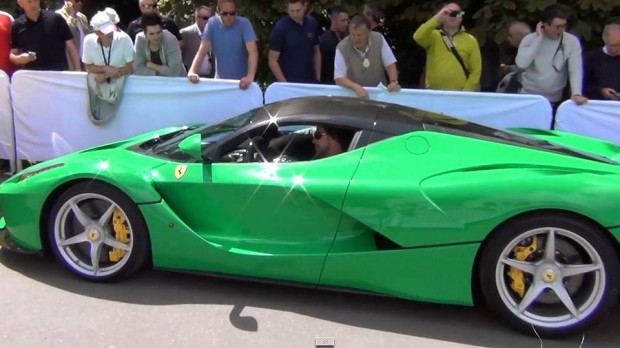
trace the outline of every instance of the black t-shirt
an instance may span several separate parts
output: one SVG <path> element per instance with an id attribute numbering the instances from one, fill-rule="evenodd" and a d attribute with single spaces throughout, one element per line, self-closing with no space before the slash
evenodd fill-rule
<path id="1" fill-rule="evenodd" d="M 73 37 L 69 27 L 63 17 L 53 12 L 41 10 L 39 17 L 34 23 L 23 14 L 15 20 L 11 27 L 11 49 L 18 49 L 22 52 L 35 52 L 37 59 L 23 66 L 24 69 L 33 70 L 44 70 L 59 71 L 68 70 L 68 64 L 66 54 L 66 41 L 71 40 Z"/>
<path id="2" fill-rule="evenodd" d="M 163 65 L 160 55 L 160 50 L 154 51 L 151 50 L 150 53 L 151 62 L 157 65 Z"/>
<path id="3" fill-rule="evenodd" d="M 173 20 L 168 17 L 164 16 L 160 16 L 162 20 L 162 29 L 168 30 L 171 33 L 180 41 L 184 40 L 181 35 L 178 27 Z M 135 38 L 137 34 L 143 31 L 141 27 L 141 17 L 129 23 L 127 30 L 127 33 L 135 43 Z"/>
<path id="4" fill-rule="evenodd" d="M 385 39 L 391 49 L 393 49 L 393 44 L 386 29 L 383 25 L 378 25 L 373 29 L 371 30 L 380 33 Z"/>
<path id="5" fill-rule="evenodd" d="M 321 67 L 321 82 L 328 84 L 334 84 L 334 67 L 335 53 L 338 43 L 348 34 L 344 33 L 337 33 L 331 30 L 328 30 L 320 36 L 319 41 L 319 46 L 321 53 L 322 62 Z"/>

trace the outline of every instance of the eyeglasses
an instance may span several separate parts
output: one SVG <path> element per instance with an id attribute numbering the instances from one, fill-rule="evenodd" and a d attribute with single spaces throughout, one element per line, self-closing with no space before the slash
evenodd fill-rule
<path id="1" fill-rule="evenodd" d="M 313 137 L 315 140 L 319 140 L 320 139 L 324 136 L 328 134 L 324 132 L 321 132 L 317 130 L 313 133 Z"/>
<path id="2" fill-rule="evenodd" d="M 207 21 L 211 18 L 208 16 L 199 16 L 197 17 L 206 21 Z"/>
<path id="3" fill-rule="evenodd" d="M 141 4 L 140 6 L 145 9 L 153 9 L 157 8 L 157 4 L 153 3 L 154 4 Z"/>
<path id="4" fill-rule="evenodd" d="M 465 15 L 465 11 L 453 11 L 448 15 L 451 17 L 461 18 L 462 17 Z"/>
<path id="5" fill-rule="evenodd" d="M 220 16 L 235 16 L 236 12 L 237 11 L 221 11 L 220 14 Z"/>

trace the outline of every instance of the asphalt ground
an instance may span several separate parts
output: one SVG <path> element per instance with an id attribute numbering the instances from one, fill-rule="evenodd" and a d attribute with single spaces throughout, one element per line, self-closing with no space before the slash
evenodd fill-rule
<path id="1" fill-rule="evenodd" d="M 0 348 L 43 347 L 133 348 L 138 347 L 280 347 L 284 348 L 315 347 L 318 338 L 333 339 L 334 347 L 436 347 L 440 348 L 467 347 L 540 347 L 549 348 L 580 347 L 617 347 L 620 340 L 620 307 L 606 320 L 586 333 L 561 339 L 538 339 L 535 334 L 525 335 L 504 327 L 487 309 L 420 303 L 392 298 L 343 293 L 222 279 L 198 275 L 147 270 L 133 278 L 119 283 L 101 284 L 84 281 L 69 273 L 52 257 L 16 254 L 0 248 Z M 7 178 L 0 174 L 0 182 Z"/>

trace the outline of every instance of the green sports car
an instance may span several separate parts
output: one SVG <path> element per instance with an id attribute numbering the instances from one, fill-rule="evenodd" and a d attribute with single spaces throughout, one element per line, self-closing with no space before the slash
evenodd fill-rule
<path id="1" fill-rule="evenodd" d="M 108 281 L 130 276 L 145 266 L 348 290 L 362 291 L 421 301 L 463 305 L 485 304 L 512 327 L 547 335 L 563 335 L 583 330 L 613 310 L 620 293 L 620 150 L 613 144 L 567 133 L 530 129 L 498 130 L 432 112 L 382 102 L 336 97 L 305 97 L 269 104 L 217 124 L 170 128 L 75 153 L 32 166 L 0 185 L 0 242 L 4 249 L 53 253 L 69 271 L 93 281 Z"/>

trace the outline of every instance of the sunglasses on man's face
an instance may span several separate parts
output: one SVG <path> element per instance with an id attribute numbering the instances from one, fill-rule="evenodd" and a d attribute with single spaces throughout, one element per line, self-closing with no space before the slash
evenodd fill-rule
<path id="1" fill-rule="evenodd" d="M 318 140 L 322 138 L 323 136 L 328 135 L 324 132 L 321 132 L 317 130 L 313 134 L 313 138 L 316 140 Z"/>
<path id="2" fill-rule="evenodd" d="M 220 16 L 235 16 L 236 12 L 237 11 L 221 11 L 220 14 Z"/>
<path id="3" fill-rule="evenodd" d="M 198 18 L 202 19 L 206 21 L 207 21 L 211 18 L 208 16 L 199 16 Z"/>
<path id="4" fill-rule="evenodd" d="M 153 9 L 157 8 L 157 4 L 143 4 L 139 6 L 143 7 L 141 8 L 148 9 Z"/>

